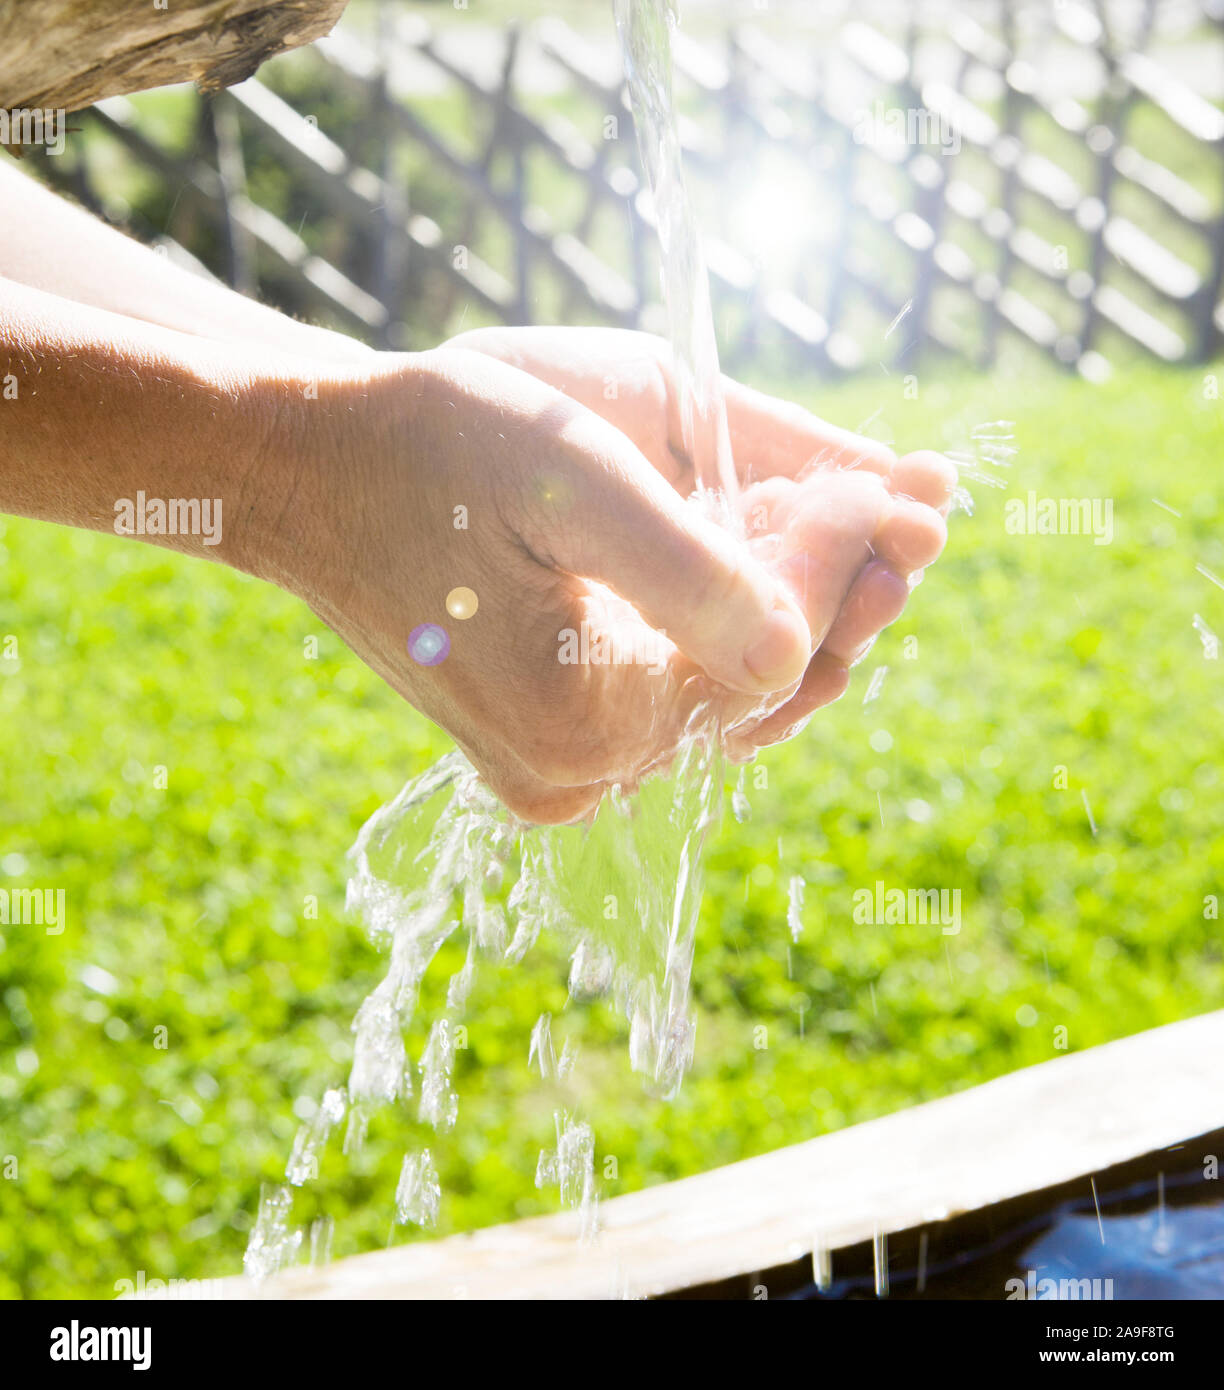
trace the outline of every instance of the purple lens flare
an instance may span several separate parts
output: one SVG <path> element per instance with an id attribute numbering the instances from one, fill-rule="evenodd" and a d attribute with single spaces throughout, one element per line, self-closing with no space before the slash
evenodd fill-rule
<path id="1" fill-rule="evenodd" d="M 449 655 L 451 645 L 449 636 L 445 630 L 437 624 L 425 623 L 414 628 L 408 637 L 407 650 L 411 658 L 419 664 L 425 666 L 437 666 Z"/>

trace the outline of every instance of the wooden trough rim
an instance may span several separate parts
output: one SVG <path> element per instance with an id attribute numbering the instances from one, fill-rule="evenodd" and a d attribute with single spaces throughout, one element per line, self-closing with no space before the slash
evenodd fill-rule
<path id="1" fill-rule="evenodd" d="M 257 1287 L 241 1277 L 224 1281 L 223 1297 L 314 1299 L 593 1299 L 659 1296 L 794 1262 L 816 1247 L 832 1251 L 1034 1194 L 1224 1129 L 1224 1016 L 1224 1009 L 1034 1065 L 962 1092 L 734 1164 L 609 1200 L 599 1207 L 600 1233 L 592 1244 L 579 1242 L 577 1213 L 567 1212 L 348 1258 L 320 1268 L 291 1270 Z"/>

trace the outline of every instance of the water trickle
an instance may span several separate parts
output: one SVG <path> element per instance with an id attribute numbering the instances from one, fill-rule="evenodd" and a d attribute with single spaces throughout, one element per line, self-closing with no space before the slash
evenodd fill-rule
<path id="1" fill-rule="evenodd" d="M 684 181 L 679 136 L 672 103 L 671 33 L 679 20 L 675 0 L 614 0 L 640 155 L 650 187 L 661 253 L 662 281 L 680 401 L 684 444 L 706 501 L 714 505 L 723 522 L 738 529 L 738 488 L 732 459 L 706 269 L 697 228 Z"/>
<path id="2" fill-rule="evenodd" d="M 557 1139 L 556 1149 L 541 1151 L 536 1174 L 536 1187 L 558 1186 L 563 1206 L 580 1211 L 583 1238 L 593 1236 L 596 1225 L 597 1201 L 594 1173 L 595 1136 L 589 1124 L 575 1120 L 563 1110 L 554 1115 Z"/>
<path id="3" fill-rule="evenodd" d="M 344 1116 L 346 1105 L 345 1095 L 342 1090 L 332 1089 L 326 1092 L 314 1116 L 300 1127 L 295 1139 L 286 1171 L 286 1178 L 291 1185 L 300 1186 L 318 1174 L 319 1156 L 331 1132 Z"/>
<path id="4" fill-rule="evenodd" d="M 879 697 L 884 681 L 887 676 L 889 668 L 886 664 L 879 667 L 873 672 L 863 698 L 862 702 L 864 706 L 871 704 Z"/>
<path id="5" fill-rule="evenodd" d="M 1197 572 L 1218 588 L 1224 591 L 1224 581 L 1201 563 L 1196 563 L 1195 568 Z"/>
<path id="6" fill-rule="evenodd" d="M 741 768 L 733 793 L 731 803 L 732 811 L 737 823 L 743 824 L 751 817 L 751 807 L 746 794 L 745 785 L 747 768 Z"/>
<path id="7" fill-rule="evenodd" d="M 803 931 L 802 915 L 804 902 L 805 880 L 801 875 L 793 875 L 789 881 L 787 922 L 793 941 L 797 944 Z"/>
<path id="8" fill-rule="evenodd" d="M 884 339 L 887 340 L 909 314 L 913 307 L 914 301 L 911 299 L 905 303 L 884 332 Z"/>
<path id="9" fill-rule="evenodd" d="M 419 1154 L 409 1154 L 404 1157 L 395 1197 L 396 1219 L 401 1224 L 413 1224 L 429 1229 L 436 1224 L 441 1199 L 441 1186 L 429 1150 L 425 1149 Z"/>
<path id="10" fill-rule="evenodd" d="M 334 1224 L 333 1218 L 329 1216 L 320 1216 L 311 1224 L 309 1261 L 311 1266 L 320 1267 L 330 1262 Z"/>
<path id="11" fill-rule="evenodd" d="M 1205 658 L 1212 660 L 1217 659 L 1220 651 L 1220 639 L 1199 614 L 1195 613 L 1192 620 L 1192 624 L 1199 636 L 1203 647 Z"/>

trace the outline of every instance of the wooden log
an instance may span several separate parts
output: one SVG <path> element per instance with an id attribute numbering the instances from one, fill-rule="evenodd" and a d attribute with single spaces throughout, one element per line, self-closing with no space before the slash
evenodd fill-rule
<path id="1" fill-rule="evenodd" d="M 46 0 L 36 5 L 27 0 L 0 0 L 0 108 L 79 110 L 103 98 L 191 80 L 207 92 L 244 80 L 272 55 L 312 41 L 328 33 L 339 18 L 348 0 L 166 0 L 162 8 L 153 0 Z"/>
<path id="2" fill-rule="evenodd" d="M 1224 1052 L 1224 1010 L 1169 1025 L 1026 1068 L 963 1092 L 696 1176 L 613 1199 L 600 1207 L 600 1234 L 592 1244 L 581 1243 L 576 1213 L 536 1218 L 436 1241 L 355 1256 L 321 1268 L 293 1270 L 269 1281 L 260 1290 L 244 1279 L 225 1280 L 225 1297 L 418 1299 L 479 1298 L 588 1298 L 659 1296 L 787 1265 L 821 1252 L 845 1251 L 882 1235 L 932 1228 L 1077 1184 L 1087 1196 L 1091 1178 L 1156 1154 L 1159 1167 L 1173 1168 L 1178 1148 L 1224 1129 L 1224 1089 L 1219 1086 L 1220 1057 Z"/>

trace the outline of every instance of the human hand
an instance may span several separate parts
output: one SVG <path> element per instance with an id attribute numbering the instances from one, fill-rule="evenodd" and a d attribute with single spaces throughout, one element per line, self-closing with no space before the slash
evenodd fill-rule
<path id="1" fill-rule="evenodd" d="M 795 482 L 782 465 L 801 471 L 806 414 L 744 391 L 733 429 L 752 433 L 752 455 L 769 475 L 744 491 L 746 513 L 774 534 L 745 547 L 682 500 L 683 459 L 670 479 L 659 466 L 667 419 L 646 419 L 647 391 L 618 390 L 619 417 L 634 431 L 633 439 L 580 399 L 595 389 L 588 371 L 567 394 L 487 353 L 449 345 L 429 354 L 381 357 L 367 376 L 324 383 L 296 415 L 288 443 L 298 480 L 286 535 L 270 548 L 286 556 L 280 579 L 298 592 L 399 692 L 451 733 L 509 808 L 529 821 L 570 821 L 590 812 L 612 782 L 630 784 L 669 759 L 693 711 L 705 704 L 727 731 L 732 755 L 746 757 L 841 691 L 846 663 L 904 603 L 906 574 L 932 560 L 943 542 L 943 520 L 932 506 L 896 496 L 901 481 L 945 505 L 950 465 L 916 462 L 898 470 L 877 446 L 860 469 L 838 468 Z M 450 651 L 435 665 L 424 664 L 407 650 L 408 634 L 425 622 L 445 631 Z M 589 652 L 610 636 L 636 661 L 564 660 L 565 634 L 585 634 Z M 558 330 L 551 340 L 573 363 L 594 346 L 585 330 Z M 447 614 L 446 595 L 462 587 L 478 597 L 474 617 Z M 813 630 L 829 650 L 813 662 Z"/>
<path id="2" fill-rule="evenodd" d="M 865 657 L 881 630 L 899 617 L 910 590 L 942 548 L 956 476 L 954 464 L 928 450 L 898 458 L 886 445 L 825 422 L 802 408 L 724 377 L 722 383 L 733 457 L 742 490 L 740 504 L 751 551 L 779 574 L 802 602 L 811 632 L 813 655 L 800 686 L 785 699 L 723 703 L 727 751 L 735 761 L 748 760 L 763 746 L 792 737 L 816 709 L 837 699 L 846 689 L 849 668 Z M 679 397 L 668 343 L 652 335 L 617 328 L 483 328 L 459 335 L 446 345 L 485 353 L 538 377 L 616 426 L 681 496 L 688 497 L 697 486 L 693 465 L 684 448 Z"/>

